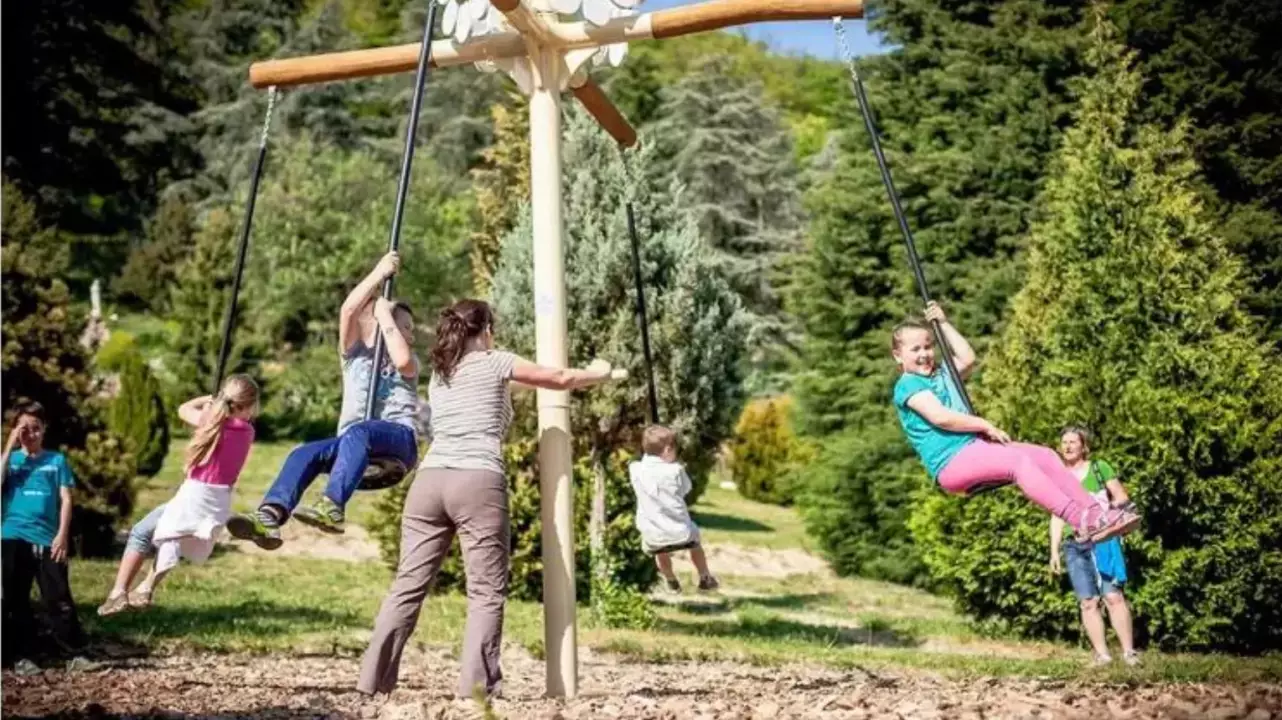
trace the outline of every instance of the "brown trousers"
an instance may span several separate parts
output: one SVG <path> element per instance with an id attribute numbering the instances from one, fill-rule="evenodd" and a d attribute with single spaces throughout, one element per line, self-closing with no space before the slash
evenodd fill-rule
<path id="1" fill-rule="evenodd" d="M 504 476 L 493 471 L 444 469 L 425 467 L 418 470 L 405 502 L 402 520 L 401 551 L 397 574 L 377 616 L 371 641 L 362 661 L 357 688 L 364 693 L 389 692 L 395 688 L 403 648 L 412 635 L 423 603 L 457 532 L 460 539 L 467 582 L 468 609 L 462 651 L 458 696 L 469 697 L 479 684 L 489 696 L 499 693 L 502 676 L 499 663 L 504 609 L 508 588 L 510 552 L 510 522 L 507 485 Z"/>

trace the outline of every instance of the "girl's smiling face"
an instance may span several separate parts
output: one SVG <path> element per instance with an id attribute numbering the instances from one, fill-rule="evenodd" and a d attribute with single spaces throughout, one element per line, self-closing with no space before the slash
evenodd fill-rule
<path id="1" fill-rule="evenodd" d="M 897 333 L 893 354 L 902 371 L 925 375 L 931 375 L 935 369 L 935 353 L 933 337 L 930 331 L 923 328 L 908 327 L 900 329 Z"/>

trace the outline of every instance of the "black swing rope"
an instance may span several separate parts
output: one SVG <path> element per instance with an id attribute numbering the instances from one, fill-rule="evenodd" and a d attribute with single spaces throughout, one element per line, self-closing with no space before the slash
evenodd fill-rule
<path id="1" fill-rule="evenodd" d="M 211 394 L 216 395 L 220 392 L 231 350 L 231 343 L 237 317 L 238 301 L 251 232 L 253 219 L 261 178 L 267 155 L 271 123 L 278 92 L 276 85 L 268 88 L 267 107 L 262 127 L 258 152 L 252 167 L 250 189 L 238 244 L 229 303 L 223 322 L 220 347 L 214 374 Z"/>
<path id="2" fill-rule="evenodd" d="M 849 69 L 852 90 L 860 110 L 878 165 L 884 186 L 906 246 L 909 261 L 922 299 L 928 306 L 932 299 L 912 234 L 895 188 L 864 86 L 858 72 L 853 53 L 848 45 L 841 16 L 833 17 L 834 27 L 840 49 Z M 931 327 L 938 346 L 942 352 L 945 368 L 967 413 L 975 415 L 974 408 L 961 376 L 955 365 L 952 349 L 938 321 L 931 321 Z M 973 487 L 965 496 L 970 497 L 1008 485 L 1010 481 L 1003 480 Z"/>
<path id="3" fill-rule="evenodd" d="M 438 4 L 430 0 L 421 43 L 414 88 L 390 233 L 388 252 L 398 252 L 405 203 L 408 192 L 416 141 L 416 136 L 430 63 L 432 32 L 435 25 Z M 409 470 L 399 461 L 392 458 L 371 457 L 369 465 L 360 485 L 361 490 L 384 489 L 400 482 Z M 367 421 L 373 417 L 376 408 L 378 387 L 386 348 L 382 333 L 377 333 L 375 341 L 372 369 L 364 417 Z M 394 277 L 388 277 L 383 281 L 381 298 L 390 299 L 393 291 Z"/>
<path id="4" fill-rule="evenodd" d="M 657 424 L 661 423 L 650 338 L 641 259 L 641 250 L 635 217 L 632 180 L 626 147 L 619 147 L 628 183 L 625 207 L 626 219 L 632 253 L 632 262 L 636 297 L 635 307 L 641 338 L 647 382 L 647 397 L 650 423 Z"/>

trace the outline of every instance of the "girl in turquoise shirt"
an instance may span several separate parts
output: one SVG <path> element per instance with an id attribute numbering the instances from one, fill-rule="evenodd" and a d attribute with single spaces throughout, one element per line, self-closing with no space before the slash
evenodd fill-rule
<path id="1" fill-rule="evenodd" d="M 1007 434 L 983 418 L 968 414 L 947 374 L 936 365 L 933 333 L 925 323 L 906 322 L 893 329 L 891 351 L 902 373 L 894 388 L 893 401 L 903 430 L 925 466 L 940 487 L 949 493 L 966 494 L 976 487 L 997 482 L 1014 482 L 1026 496 L 1074 528 L 1078 537 L 1094 541 L 1128 533 L 1139 525 L 1140 519 L 1135 513 L 1104 507 L 1083 489 L 1078 479 L 1065 469 L 1054 449 L 1012 441 Z M 954 353 L 954 363 L 964 379 L 975 363 L 975 352 L 957 330 L 951 326 L 940 307 L 932 302 L 926 309 L 925 320 L 938 323 Z"/>

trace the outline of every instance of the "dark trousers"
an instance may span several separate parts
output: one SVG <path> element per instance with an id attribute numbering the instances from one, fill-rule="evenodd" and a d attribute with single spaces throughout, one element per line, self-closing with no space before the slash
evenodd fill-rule
<path id="1" fill-rule="evenodd" d="M 372 456 L 397 458 L 409 469 L 417 462 L 417 445 L 414 432 L 407 426 L 380 420 L 371 420 L 354 424 L 336 438 L 329 438 L 300 445 L 291 452 L 262 502 L 264 506 L 275 506 L 290 514 L 296 509 L 309 485 L 322 473 L 330 473 L 324 495 L 341 507 L 346 505 L 358 488 Z"/>
<path id="2" fill-rule="evenodd" d="M 67 562 L 54 562 L 50 556 L 50 548 L 19 540 L 4 539 L 2 543 L 3 591 L 3 655 L 6 664 L 20 659 L 49 654 L 53 648 L 40 648 L 36 646 L 35 623 L 31 605 L 31 590 L 33 582 L 38 585 L 42 601 L 49 618 L 54 640 L 60 650 L 70 652 L 82 648 L 84 640 L 69 585 Z"/>

